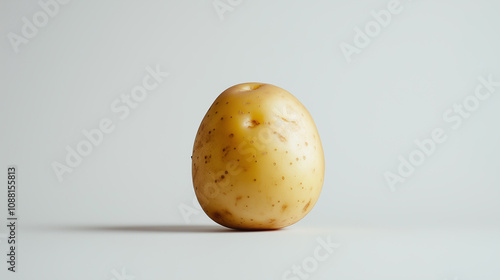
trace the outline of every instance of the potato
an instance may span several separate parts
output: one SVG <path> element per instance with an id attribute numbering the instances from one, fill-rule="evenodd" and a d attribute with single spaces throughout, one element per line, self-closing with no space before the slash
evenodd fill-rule
<path id="1" fill-rule="evenodd" d="M 273 85 L 260 83 L 245 83 L 231 87 L 220 94 L 209 109 L 201 123 L 194 144 L 192 158 L 192 177 L 196 196 L 205 213 L 214 221 L 228 228 L 252 230 L 275 229 L 286 227 L 302 219 L 315 205 L 322 189 L 325 168 L 322 144 L 315 124 L 307 109 L 289 92 Z"/>

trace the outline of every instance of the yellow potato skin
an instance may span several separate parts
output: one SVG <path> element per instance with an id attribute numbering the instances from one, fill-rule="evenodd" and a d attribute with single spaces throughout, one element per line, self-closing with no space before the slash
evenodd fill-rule
<path id="1" fill-rule="evenodd" d="M 229 228 L 249 230 L 277 229 L 288 226 L 302 219 L 315 205 L 322 189 L 325 169 L 323 148 L 315 123 L 307 110 L 295 97 L 285 90 L 270 84 L 254 83 L 244 83 L 229 88 L 219 95 L 203 118 L 195 139 L 192 157 L 192 177 L 196 196 L 205 213 L 216 222 Z"/>

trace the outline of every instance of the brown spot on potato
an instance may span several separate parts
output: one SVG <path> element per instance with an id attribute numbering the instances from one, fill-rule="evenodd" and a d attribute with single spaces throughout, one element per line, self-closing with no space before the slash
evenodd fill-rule
<path id="1" fill-rule="evenodd" d="M 310 205 L 311 201 L 311 198 L 305 206 L 304 205 L 303 212 L 306 212 Z"/>
<path id="2" fill-rule="evenodd" d="M 288 205 L 286 204 L 284 204 L 281 208 L 282 212 L 283 212 L 287 209 Z"/>
<path id="3" fill-rule="evenodd" d="M 248 128 L 253 128 L 259 125 L 261 125 L 259 124 L 261 123 L 256 120 L 251 120 L 246 123 L 246 124 Z"/>
<path id="4" fill-rule="evenodd" d="M 232 132 L 230 135 L 229 133 L 229 138 L 233 138 L 234 136 L 234 134 Z"/>
<path id="5" fill-rule="evenodd" d="M 213 212 L 213 214 L 212 214 L 215 220 L 219 220 L 222 219 L 222 216 L 219 212 L 215 211 L 217 212 Z"/>
<path id="6" fill-rule="evenodd" d="M 268 223 L 272 224 L 276 222 L 276 219 L 270 219 L 269 218 Z"/>
<path id="7" fill-rule="evenodd" d="M 281 142 L 285 142 L 288 140 L 282 135 L 280 134 L 278 135 Z"/>
<path id="8" fill-rule="evenodd" d="M 285 178 L 286 177 L 282 176 L 282 180 L 285 180 Z"/>
<path id="9" fill-rule="evenodd" d="M 232 214 L 229 210 L 225 209 L 223 210 L 222 210 L 224 214 L 228 216 L 232 216 Z"/>

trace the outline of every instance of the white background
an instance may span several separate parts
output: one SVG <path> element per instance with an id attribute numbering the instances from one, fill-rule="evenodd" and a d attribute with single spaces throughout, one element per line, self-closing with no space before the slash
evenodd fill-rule
<path id="1" fill-rule="evenodd" d="M 220 1 L 232 9 L 218 14 L 212 1 L 68 1 L 23 43 L 15 46 L 8 36 L 23 36 L 24 17 L 33 24 L 33 16 L 43 10 L 37 1 L 0 1 L 0 164 L 4 185 L 0 191 L 0 279 L 306 279 L 292 273 L 283 278 L 293 265 L 308 265 L 307 279 L 500 279 L 500 132 L 500 87 L 475 107 L 456 130 L 442 115 L 474 94 L 480 76 L 500 82 L 500 5 L 498 1 L 400 0 L 398 13 L 353 55 L 346 56 L 340 47 L 343 43 L 355 46 L 356 29 L 375 21 L 371 11 L 386 10 L 391 1 Z M 307 107 L 316 122 L 324 147 L 326 162 L 325 184 L 318 203 L 307 217 L 287 229 L 269 232 L 234 232 L 218 226 L 193 206 L 190 154 L 199 123 L 214 99 L 227 87 L 247 81 L 269 82 L 290 91 Z M 6 175 L 10 163 L 18 166 L 18 273 L 7 272 Z M 81 130 L 97 129 L 102 118 L 110 118 L 115 127 L 60 183 L 51 165 L 55 162 L 65 164 L 66 146 L 74 148 L 85 139 Z M 384 176 L 387 171 L 398 175 L 399 156 L 407 157 L 418 148 L 413 141 L 431 137 L 433 129 L 443 129 L 447 139 L 403 182 L 391 189 Z M 123 119 L 111 109 L 113 102 L 142 83 L 150 66 L 170 75 Z M 328 258 L 309 268 L 319 238 L 329 238 L 340 245 Z M 191 209 L 191 216 L 182 215 L 180 209 Z"/>

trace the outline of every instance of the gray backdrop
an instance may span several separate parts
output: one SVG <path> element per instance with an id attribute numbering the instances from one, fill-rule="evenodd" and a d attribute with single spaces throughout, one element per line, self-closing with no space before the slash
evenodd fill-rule
<path id="1" fill-rule="evenodd" d="M 407 0 L 347 1 L 258 1 L 230 0 L 180 1 L 4 1 L 0 1 L 0 97 L 0 177 L 6 182 L 8 165 L 17 165 L 17 222 L 16 273 L 10 272 L 6 261 L 0 262 L 1 279 L 429 279 L 497 279 L 500 275 L 500 163 L 499 133 L 500 101 L 500 4 L 496 1 Z M 250 81 L 270 83 L 290 91 L 306 106 L 314 118 L 324 146 L 326 162 L 325 184 L 317 205 L 305 219 L 285 230 L 266 232 L 230 232 L 214 224 L 193 202 L 190 158 L 194 137 L 203 116 L 217 95 L 234 84 Z M 7 219 L 7 186 L 0 188 L 0 261 L 9 254 Z"/>

